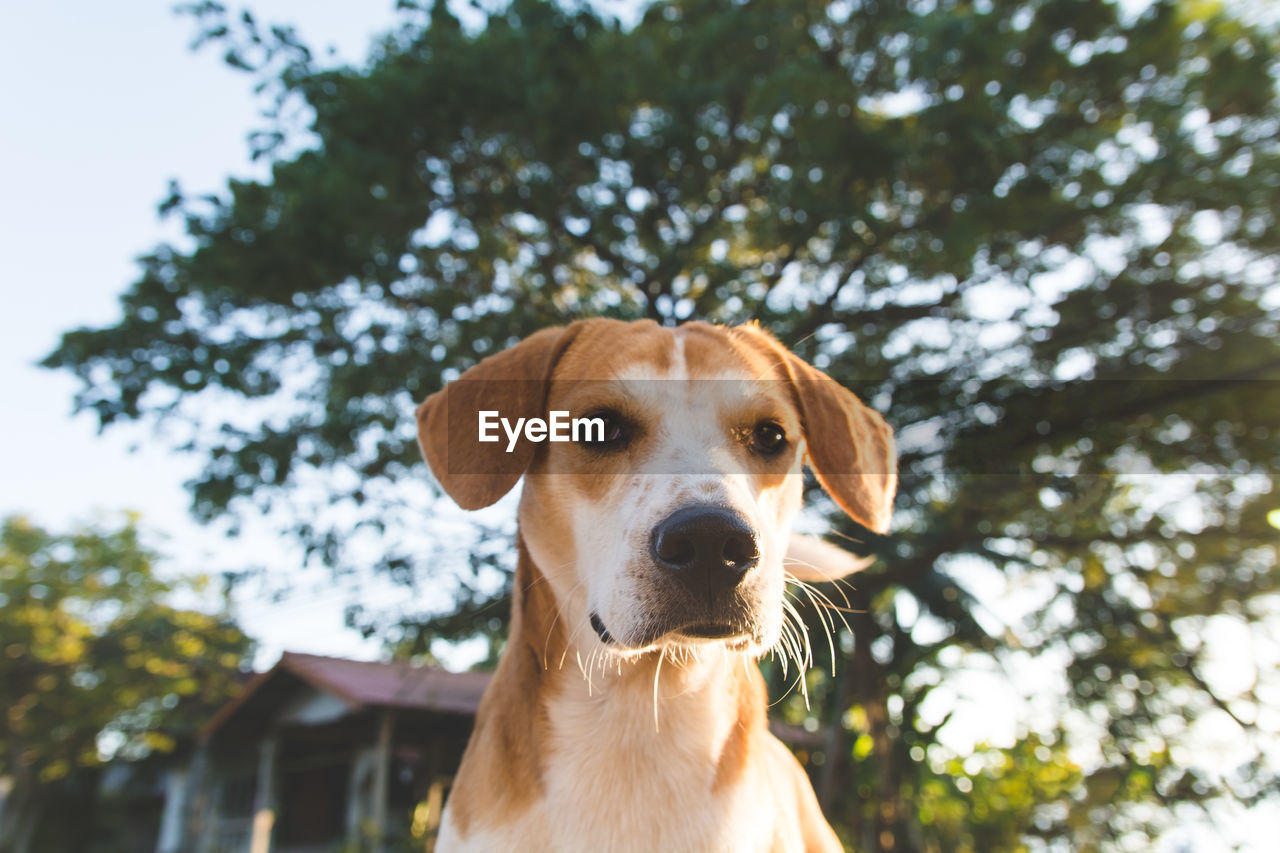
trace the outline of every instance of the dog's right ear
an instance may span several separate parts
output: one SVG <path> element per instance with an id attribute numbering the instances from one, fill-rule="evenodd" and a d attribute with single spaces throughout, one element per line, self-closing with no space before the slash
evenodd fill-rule
<path id="1" fill-rule="evenodd" d="M 417 408 L 418 440 L 424 456 L 442 489 L 464 509 L 473 510 L 491 505 L 512 489 L 531 462 L 537 447 L 521 435 L 512 451 L 507 453 L 508 439 L 500 426 L 493 429 L 498 441 L 479 442 L 479 417 L 481 411 L 496 412 L 514 424 L 517 418 L 545 417 L 548 380 L 557 362 L 581 324 L 540 330 L 513 347 L 484 359 L 427 399 Z"/>

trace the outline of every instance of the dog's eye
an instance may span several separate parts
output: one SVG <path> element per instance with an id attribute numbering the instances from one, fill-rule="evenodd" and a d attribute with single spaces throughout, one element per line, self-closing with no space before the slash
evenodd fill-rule
<path id="1" fill-rule="evenodd" d="M 754 427 L 750 435 L 749 442 L 750 449 L 756 454 L 764 456 L 773 456 L 780 452 L 787 444 L 787 439 L 785 431 L 781 425 L 771 421 L 762 421 Z"/>
<path id="2" fill-rule="evenodd" d="M 625 446 L 629 437 L 628 423 L 617 413 L 609 411 L 597 411 L 586 416 L 587 423 L 578 442 L 582 446 L 597 450 L 612 450 Z"/>

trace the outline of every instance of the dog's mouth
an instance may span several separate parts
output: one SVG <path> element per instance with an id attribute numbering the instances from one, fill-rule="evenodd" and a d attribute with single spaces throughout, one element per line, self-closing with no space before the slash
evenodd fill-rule
<path id="1" fill-rule="evenodd" d="M 750 644 L 752 637 L 749 631 L 740 626 L 727 621 L 706 621 L 685 624 L 655 631 L 641 646 L 649 646 L 668 636 L 680 640 L 723 640 L 729 648 L 743 648 Z M 609 632 L 599 614 L 593 612 L 590 616 L 589 623 L 603 644 L 616 646 L 621 645 L 617 639 Z"/>
<path id="2" fill-rule="evenodd" d="M 740 630 L 731 624 L 720 622 L 705 622 L 685 626 L 679 629 L 678 633 L 684 636 L 699 639 L 723 639 L 738 636 L 742 634 Z"/>
<path id="3" fill-rule="evenodd" d="M 590 624 L 603 644 L 609 645 L 617 643 L 605 627 L 601 619 L 598 614 L 593 612 L 590 616 Z"/>

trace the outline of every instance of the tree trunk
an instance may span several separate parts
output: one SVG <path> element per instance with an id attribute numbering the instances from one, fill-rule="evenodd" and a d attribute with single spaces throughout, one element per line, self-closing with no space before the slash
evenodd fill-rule
<path id="1" fill-rule="evenodd" d="M 871 738 L 876 782 L 872 807 L 862 833 L 866 849 L 878 853 L 892 853 L 907 848 L 907 839 L 898 837 L 897 826 L 903 814 L 897 768 L 895 764 L 888 709 L 888 688 L 881 667 L 870 652 L 872 643 L 881 633 L 872 615 L 869 593 L 862 593 L 852 600 L 852 611 L 849 622 L 854 634 L 854 650 L 848 661 L 851 666 L 850 681 L 854 700 L 862 706 L 867 719 L 867 733 Z"/>
<path id="2" fill-rule="evenodd" d="M 849 760 L 850 743 L 849 732 L 844 723 L 844 719 L 852 700 L 853 686 L 857 677 L 851 656 L 842 656 L 836 664 L 832 695 L 829 701 L 824 742 L 824 761 L 819 778 L 817 795 L 824 814 L 830 815 L 838 805 L 847 777 L 845 770 Z"/>

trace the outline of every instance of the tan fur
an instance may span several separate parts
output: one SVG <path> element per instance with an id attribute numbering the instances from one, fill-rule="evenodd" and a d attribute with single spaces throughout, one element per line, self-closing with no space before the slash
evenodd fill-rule
<path id="1" fill-rule="evenodd" d="M 787 532 L 800 501 L 800 466 L 806 455 L 822 484 L 851 516 L 875 530 L 886 530 L 894 485 L 892 434 L 877 414 L 755 327 L 723 328 L 693 322 L 675 330 L 644 323 L 592 320 L 538 333 L 510 350 L 487 359 L 419 407 L 419 436 L 425 456 L 445 490 L 468 509 L 488 505 L 525 477 L 519 511 L 519 552 L 510 635 L 450 796 L 437 850 L 580 850 L 839 851 L 800 763 L 768 732 L 763 678 L 750 658 L 778 641 Z M 757 531 L 760 560 L 735 591 L 744 611 L 740 637 L 711 641 L 675 635 L 646 640 L 645 627 L 665 605 L 647 549 L 653 523 L 690 501 L 731 507 Z M 521 443 L 514 453 L 474 441 L 477 408 L 530 418 L 554 409 L 582 413 L 603 407 L 621 412 L 635 427 L 624 452 L 604 459 L 571 445 Z M 776 459 L 752 455 L 734 436 L 763 419 L 775 421 L 795 440 Z M 840 576 L 863 563 L 810 545 L 796 558 L 822 577 Z M 588 623 L 594 612 L 614 637 L 606 644 Z M 807 565 L 823 555 L 833 557 L 830 572 Z"/>
<path id="2" fill-rule="evenodd" d="M 758 753 L 757 735 L 762 728 L 767 728 L 765 713 L 767 697 L 764 681 L 756 667 L 735 670 L 734 689 L 729 699 L 737 708 L 737 717 L 719 753 L 713 785 L 713 791 L 725 790 L 740 782 Z"/>
<path id="3" fill-rule="evenodd" d="M 511 645 L 501 659 L 491 686 L 487 689 L 477 713 L 476 726 L 454 783 L 454 792 L 462 791 L 462 796 L 450 796 L 450 808 L 457 826 L 464 834 L 474 822 L 486 822 L 499 815 L 523 812 L 541 796 L 541 750 L 546 730 L 545 707 L 537 700 L 551 674 L 537 648 L 529 641 L 546 630 L 548 647 L 564 648 L 563 628 L 547 618 L 555 606 L 549 591 L 521 543 L 513 595 Z M 525 709 L 525 716 L 509 713 L 513 709 Z"/>

